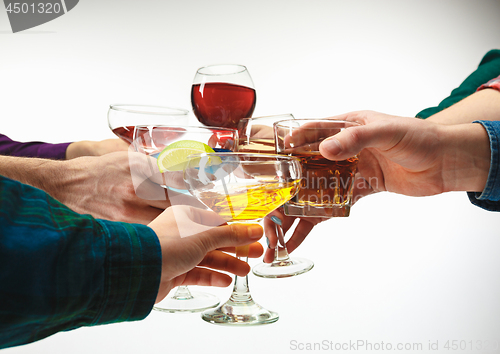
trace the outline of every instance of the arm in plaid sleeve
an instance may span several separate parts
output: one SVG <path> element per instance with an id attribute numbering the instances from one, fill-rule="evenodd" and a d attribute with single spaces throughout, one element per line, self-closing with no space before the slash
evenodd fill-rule
<path id="1" fill-rule="evenodd" d="M 147 316 L 151 310 L 157 295 L 161 273 L 161 251 L 158 239 L 153 231 L 147 226 L 106 221 L 75 213 L 40 190 L 0 176 L 0 348 L 14 346 L 38 340 L 63 330 L 114 322 L 139 320 Z"/>

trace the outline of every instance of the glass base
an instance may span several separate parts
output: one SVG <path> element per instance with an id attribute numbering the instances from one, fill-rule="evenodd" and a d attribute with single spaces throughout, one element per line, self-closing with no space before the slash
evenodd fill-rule
<path id="1" fill-rule="evenodd" d="M 322 206 L 302 205 L 285 203 L 284 207 L 284 211 L 285 215 L 291 216 L 304 217 L 322 217 L 326 218 L 339 217 L 349 217 L 351 205 L 326 206 Z"/>
<path id="2" fill-rule="evenodd" d="M 224 304 L 212 310 L 205 311 L 202 315 L 202 319 L 213 324 L 239 326 L 260 325 L 274 323 L 279 319 L 279 315 L 275 312 L 264 309 L 263 307 L 257 304 L 252 300 L 242 303 L 233 302 L 231 299 Z"/>
<path id="3" fill-rule="evenodd" d="M 201 312 L 219 305 L 220 301 L 217 297 L 211 294 L 200 292 L 189 292 L 187 296 L 180 295 L 177 293 L 173 296 L 166 298 L 152 308 L 157 311 L 171 313 L 186 313 Z"/>
<path id="4" fill-rule="evenodd" d="M 262 263 L 257 265 L 253 267 L 252 271 L 254 275 L 265 278 L 281 278 L 290 277 L 298 275 L 305 273 L 309 271 L 314 267 L 314 263 L 308 259 L 300 258 L 290 258 L 283 261 L 274 261 L 271 263 Z"/>

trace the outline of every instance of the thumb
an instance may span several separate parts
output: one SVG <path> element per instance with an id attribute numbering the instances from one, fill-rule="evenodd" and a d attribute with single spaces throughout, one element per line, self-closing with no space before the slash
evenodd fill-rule
<path id="1" fill-rule="evenodd" d="M 319 149 L 321 155 L 330 160 L 343 160 L 358 154 L 367 144 L 366 134 L 363 134 L 363 130 L 362 127 L 351 127 L 353 128 L 348 128 L 326 139 L 320 144 Z"/>
<path id="2" fill-rule="evenodd" d="M 332 160 L 344 160 L 360 153 L 365 148 L 374 148 L 386 150 L 395 145 L 400 139 L 399 135 L 393 125 L 387 124 L 387 121 L 378 121 L 359 126 L 350 127 L 325 140 L 320 144 L 319 149 L 320 153 L 326 158 Z"/>

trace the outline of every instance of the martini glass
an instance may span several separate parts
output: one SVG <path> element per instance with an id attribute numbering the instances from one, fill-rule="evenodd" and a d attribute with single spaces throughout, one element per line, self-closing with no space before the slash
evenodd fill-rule
<path id="1" fill-rule="evenodd" d="M 184 171 L 184 179 L 192 195 L 218 214 L 229 223 L 257 223 L 268 214 L 287 201 L 297 193 L 301 178 L 301 167 L 298 159 L 288 156 L 272 154 L 228 153 L 208 153 L 206 154 L 191 155 Z M 276 312 L 267 310 L 255 302 L 250 293 L 248 283 L 248 276 L 242 277 L 236 276 L 231 296 L 227 302 L 214 309 L 205 311 L 202 315 L 203 320 L 213 324 L 230 325 L 256 325 L 272 323 L 278 320 L 279 316 Z M 248 262 L 248 246 L 236 248 L 236 256 Z"/>
<path id="2" fill-rule="evenodd" d="M 209 126 L 220 126 L 236 128 L 240 119 L 247 117 L 251 117 L 256 105 L 256 94 L 252 79 L 246 67 L 242 65 L 228 64 L 212 65 L 198 69 L 193 81 L 191 93 L 191 99 L 193 111 L 198 120 L 203 124 Z"/>
<path id="3" fill-rule="evenodd" d="M 184 109 L 160 106 L 129 104 L 113 104 L 109 106 L 108 115 L 108 125 L 114 134 L 129 144 L 133 142 L 134 128 L 137 125 L 188 125 L 188 111 Z"/>
<path id="4" fill-rule="evenodd" d="M 263 153 L 275 153 L 276 151 L 273 124 L 279 121 L 286 120 L 294 120 L 293 114 L 282 114 L 269 116 L 246 118 L 240 120 L 238 127 L 239 138 L 238 149 L 239 152 Z M 275 216 L 270 218 L 274 223 L 276 237 L 278 242 L 274 254 L 274 260 L 270 263 L 261 263 L 253 267 L 252 271 L 255 275 L 265 278 L 282 278 L 294 276 L 305 273 L 313 268 L 314 263 L 308 259 L 295 257 L 290 257 L 287 249 L 283 230 L 281 226 L 281 220 Z"/>
<path id="5" fill-rule="evenodd" d="M 171 171 L 160 172 L 157 162 L 158 154 L 173 143 L 181 143 L 188 140 L 203 143 L 218 151 L 232 151 L 236 145 L 238 139 L 237 131 L 228 128 L 181 126 L 137 125 L 135 129 L 132 145 L 135 151 L 147 155 L 149 163 L 149 169 L 146 173 L 150 180 L 161 185 L 164 189 L 166 195 L 155 197 L 169 200 L 170 205 L 183 204 L 189 204 L 194 206 L 207 208 L 195 199 L 195 203 L 188 201 L 194 199 L 189 193 L 185 186 L 182 169 L 178 168 Z M 219 300 L 216 296 L 202 292 L 191 292 L 187 286 L 178 286 L 173 295 L 166 298 L 155 306 L 155 310 L 166 312 L 199 312 L 219 305 Z"/>

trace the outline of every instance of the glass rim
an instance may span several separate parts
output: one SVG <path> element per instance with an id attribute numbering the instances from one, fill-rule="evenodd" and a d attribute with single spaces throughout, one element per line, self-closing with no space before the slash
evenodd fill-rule
<path id="1" fill-rule="evenodd" d="M 247 70 L 246 66 L 239 64 L 212 64 L 214 65 L 209 65 L 201 67 L 197 70 L 197 73 L 201 75 L 212 76 L 232 75 L 241 73 Z M 210 67 L 211 68 L 224 68 L 224 67 L 228 68 L 230 67 L 239 69 L 235 70 L 219 72 L 212 72 L 208 71 Z"/>
<path id="2" fill-rule="evenodd" d="M 142 124 L 134 126 L 135 129 L 148 128 L 168 128 L 174 130 L 174 129 L 178 129 L 178 130 L 182 129 L 189 132 L 190 131 L 224 131 L 238 133 L 237 129 L 225 127 L 205 126 L 191 126 L 171 125 L 145 124 Z"/>
<path id="3" fill-rule="evenodd" d="M 331 129 L 331 127 L 320 127 L 322 128 L 314 127 L 309 128 L 301 126 L 292 126 L 282 124 L 285 122 L 292 122 L 296 124 L 301 122 L 301 121 L 305 123 L 310 122 L 327 122 L 344 123 L 348 123 L 353 125 L 351 126 L 361 126 L 362 124 L 354 121 L 350 121 L 341 119 L 327 118 L 301 118 L 297 119 L 291 119 L 281 120 L 274 123 L 273 126 L 277 127 L 286 128 L 291 128 L 314 129 Z M 349 126 L 345 127 L 346 128 Z"/>
<path id="4" fill-rule="evenodd" d="M 204 153 L 200 153 L 189 155 L 188 158 L 193 157 L 201 157 L 228 156 L 232 156 L 236 157 L 240 156 L 253 157 L 258 157 L 265 158 L 268 160 L 285 160 L 296 161 L 300 163 L 300 159 L 294 156 L 279 154 L 255 153 L 235 152 L 206 152 Z"/>
<path id="5" fill-rule="evenodd" d="M 291 120 L 295 121 L 296 120 L 293 115 L 294 114 L 288 113 L 282 113 L 284 114 L 268 115 L 266 116 L 250 117 L 241 118 L 239 121 L 243 121 L 255 119 L 254 120 L 262 119 L 266 119 L 283 116 L 289 116 L 293 117 L 289 119 L 284 119 L 276 122 L 279 122 L 287 120 Z"/>
<path id="6" fill-rule="evenodd" d="M 189 112 L 190 111 L 182 108 L 164 106 L 141 104 L 123 104 L 110 104 L 109 109 L 119 111 L 130 113 L 157 115 L 175 116 L 180 115 L 188 115 Z M 151 110 L 144 110 L 144 108 L 148 108 Z"/>

